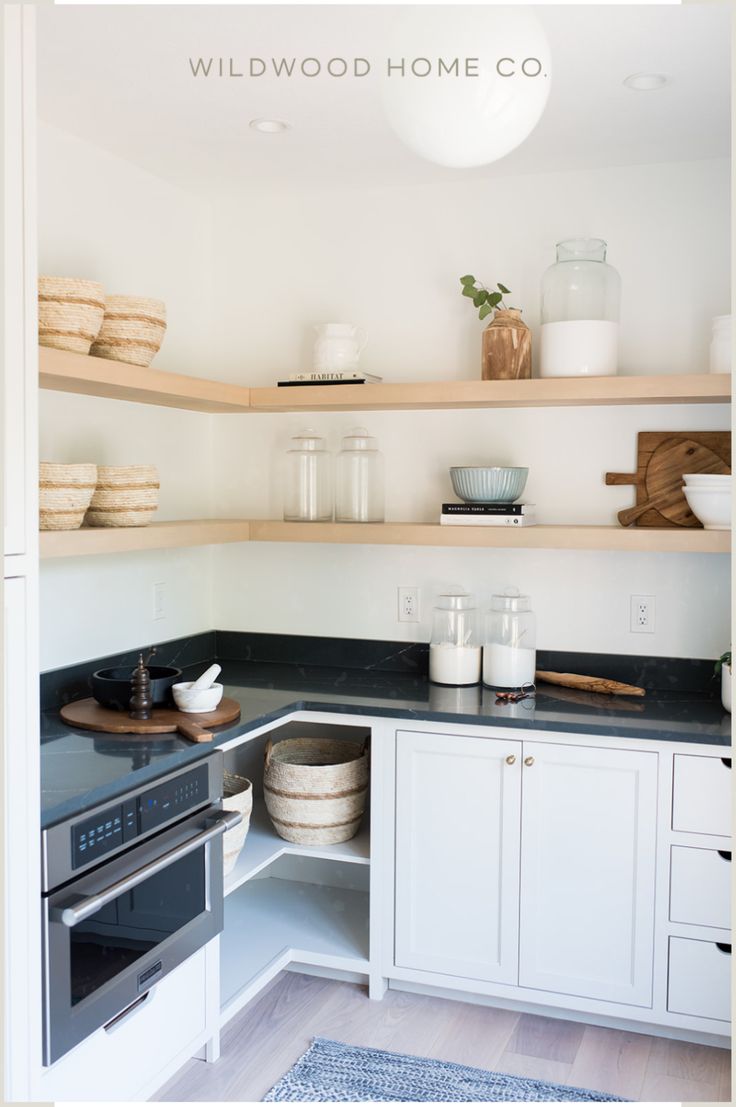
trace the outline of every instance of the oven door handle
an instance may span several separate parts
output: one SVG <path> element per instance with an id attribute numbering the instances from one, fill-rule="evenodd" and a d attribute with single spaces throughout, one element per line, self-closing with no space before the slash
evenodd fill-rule
<path id="1" fill-rule="evenodd" d="M 60 920 L 65 926 L 72 928 L 99 910 L 108 903 L 197 849 L 211 840 L 238 825 L 242 820 L 241 812 L 234 811 L 222 811 L 217 809 L 217 818 L 214 824 L 196 834 L 192 838 L 162 854 L 155 860 L 146 864 L 94 895 L 82 899 L 75 905 L 54 913 L 54 917 Z"/>

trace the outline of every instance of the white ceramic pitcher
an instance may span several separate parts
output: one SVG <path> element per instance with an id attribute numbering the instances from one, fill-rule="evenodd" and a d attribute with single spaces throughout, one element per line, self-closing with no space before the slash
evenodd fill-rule
<path id="1" fill-rule="evenodd" d="M 357 369 L 360 354 L 365 344 L 367 336 L 364 330 L 351 324 L 341 323 L 315 324 L 316 338 L 314 349 L 313 369 L 319 372 L 331 372 L 352 371 Z"/>

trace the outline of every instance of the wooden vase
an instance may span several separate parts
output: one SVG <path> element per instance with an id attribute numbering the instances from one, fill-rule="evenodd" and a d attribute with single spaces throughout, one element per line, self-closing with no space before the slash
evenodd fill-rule
<path id="1" fill-rule="evenodd" d="M 513 309 L 497 310 L 493 320 L 483 332 L 482 341 L 482 380 L 517 379 L 529 379 L 531 375 L 531 332 L 521 318 L 521 309 Z"/>

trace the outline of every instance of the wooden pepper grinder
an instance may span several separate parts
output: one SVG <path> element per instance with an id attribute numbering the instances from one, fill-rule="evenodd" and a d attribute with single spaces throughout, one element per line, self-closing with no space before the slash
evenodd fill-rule
<path id="1" fill-rule="evenodd" d="M 151 720 L 153 706 L 150 673 L 144 663 L 142 652 L 131 679 L 132 694 L 129 704 L 129 714 L 131 718 L 139 720 Z"/>

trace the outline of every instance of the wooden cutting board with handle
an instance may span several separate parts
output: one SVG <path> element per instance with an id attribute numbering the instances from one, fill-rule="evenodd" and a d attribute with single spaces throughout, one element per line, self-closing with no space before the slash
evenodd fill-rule
<path id="1" fill-rule="evenodd" d="M 660 527 L 674 526 L 698 527 L 702 525 L 689 509 L 683 490 L 683 473 L 708 473 L 727 474 L 731 472 L 731 432 L 641 432 L 638 436 L 638 465 L 636 474 L 606 473 L 606 485 L 635 484 L 637 493 L 637 506 L 619 511 L 618 518 L 623 526 Z"/>
<path id="2" fill-rule="evenodd" d="M 161 707 L 153 708 L 151 720 L 135 720 L 123 712 L 104 707 L 91 697 L 68 704 L 61 708 L 61 718 L 71 726 L 99 732 L 126 735 L 145 735 L 169 733 L 177 733 L 193 742 L 206 742 L 212 740 L 211 728 L 235 721 L 240 717 L 240 706 L 235 700 L 224 697 L 214 711 L 202 713 L 184 713 L 175 708 Z"/>

